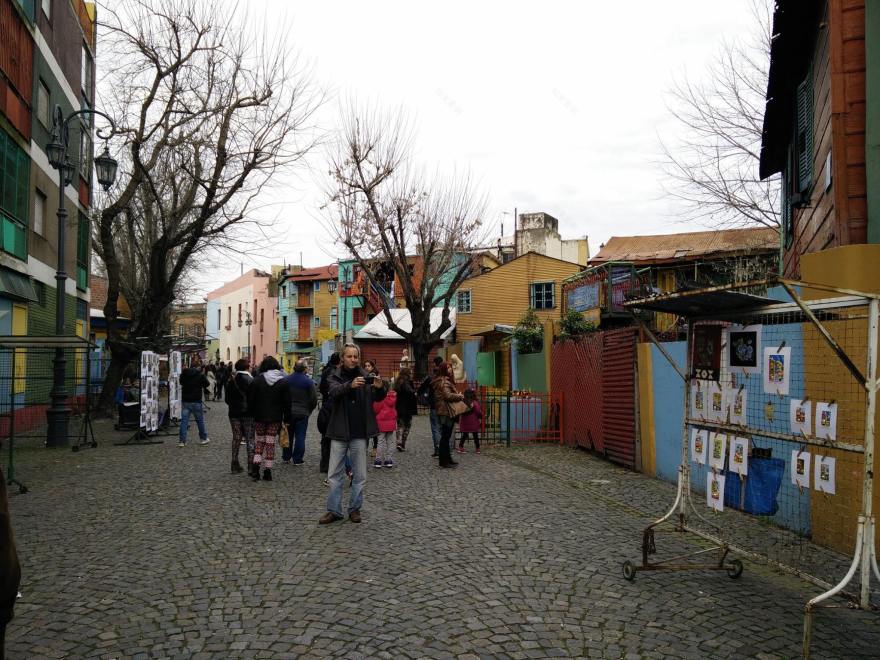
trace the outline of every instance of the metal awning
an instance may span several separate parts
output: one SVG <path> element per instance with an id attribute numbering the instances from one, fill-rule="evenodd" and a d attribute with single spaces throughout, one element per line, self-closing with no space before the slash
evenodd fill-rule
<path id="1" fill-rule="evenodd" d="M 96 348 L 96 345 L 91 342 L 87 339 L 72 335 L 52 336 L 38 336 L 16 335 L 14 336 L 0 336 L 0 348 L 79 348 L 83 349 L 90 348 Z"/>
<path id="2" fill-rule="evenodd" d="M 500 334 L 509 335 L 513 333 L 513 326 L 504 324 L 493 324 L 495 325 L 488 326 L 477 331 L 470 333 L 473 336 L 484 336 L 494 334 Z"/>
<path id="3" fill-rule="evenodd" d="M 773 299 L 733 290 L 710 288 L 666 294 L 633 300 L 622 304 L 626 309 L 638 309 L 673 314 L 684 317 L 702 317 L 714 315 L 721 311 L 743 314 L 749 310 L 771 305 L 777 302 Z"/>
<path id="4" fill-rule="evenodd" d="M 37 303 L 38 299 L 32 280 L 27 276 L 7 268 L 0 268 L 0 295 L 4 295 Z"/>

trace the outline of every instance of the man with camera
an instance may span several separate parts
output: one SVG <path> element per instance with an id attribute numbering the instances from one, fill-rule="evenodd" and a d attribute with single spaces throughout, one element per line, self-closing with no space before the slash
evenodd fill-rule
<path id="1" fill-rule="evenodd" d="M 327 499 L 327 511 L 319 520 L 319 524 L 328 524 L 343 519 L 342 504 L 344 465 L 346 456 L 350 458 L 353 474 L 348 509 L 349 520 L 356 523 L 361 522 L 360 510 L 363 503 L 363 490 L 366 479 L 366 457 L 367 439 L 379 434 L 372 403 L 383 399 L 388 391 L 384 382 L 373 374 L 367 374 L 360 365 L 360 350 L 355 344 L 346 344 L 342 356 L 342 365 L 328 376 L 328 396 L 333 402 L 331 415 L 327 427 L 327 434 L 331 439 L 329 470 L 330 492 Z"/>

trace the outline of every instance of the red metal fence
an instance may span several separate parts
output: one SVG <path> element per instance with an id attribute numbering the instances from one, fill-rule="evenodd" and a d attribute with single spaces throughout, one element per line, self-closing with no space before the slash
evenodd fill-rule
<path id="1" fill-rule="evenodd" d="M 635 381 L 636 365 L 636 328 L 623 328 L 604 332 L 603 345 L 603 422 L 605 453 L 610 460 L 628 467 L 635 467 L 636 428 Z"/>

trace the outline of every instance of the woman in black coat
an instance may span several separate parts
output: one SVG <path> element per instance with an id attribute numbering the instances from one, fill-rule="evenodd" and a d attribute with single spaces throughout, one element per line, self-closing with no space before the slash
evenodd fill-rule
<path id="1" fill-rule="evenodd" d="M 417 413 L 417 396 L 412 382 L 411 371 L 408 367 L 401 368 L 393 388 L 397 394 L 396 403 L 397 416 L 396 443 L 397 450 L 401 452 L 405 451 L 405 447 L 412 424 L 412 419 Z"/>
<path id="2" fill-rule="evenodd" d="M 271 469 L 274 461 L 275 445 L 280 433 L 282 424 L 287 425 L 290 421 L 290 389 L 284 379 L 286 375 L 275 358 L 268 356 L 262 360 L 259 369 L 259 374 L 247 390 L 247 402 L 248 410 L 254 421 L 255 450 L 251 472 L 251 476 L 255 481 L 260 479 L 260 469 L 261 463 L 263 468 L 263 480 L 272 481 Z"/>

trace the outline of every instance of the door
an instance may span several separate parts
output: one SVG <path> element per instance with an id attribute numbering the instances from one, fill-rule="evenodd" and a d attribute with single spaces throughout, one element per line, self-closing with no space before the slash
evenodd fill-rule
<path id="1" fill-rule="evenodd" d="M 479 352 L 477 355 L 477 384 L 484 386 L 496 386 L 497 382 L 496 359 L 496 352 Z"/>
<path id="2" fill-rule="evenodd" d="M 311 307 L 311 296 L 312 286 L 310 282 L 306 284 L 300 284 L 298 287 L 298 296 L 297 307 Z"/>
<path id="3" fill-rule="evenodd" d="M 311 336 L 311 331 L 312 315 L 300 314 L 298 317 L 298 340 L 308 340 Z"/>

